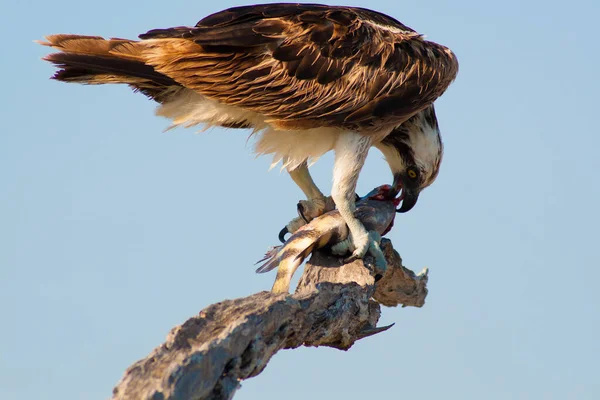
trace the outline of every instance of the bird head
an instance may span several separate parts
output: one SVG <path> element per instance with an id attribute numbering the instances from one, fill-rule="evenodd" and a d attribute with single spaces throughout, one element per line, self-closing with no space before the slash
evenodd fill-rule
<path id="1" fill-rule="evenodd" d="M 431 184 L 436 178 L 438 174 L 443 152 L 443 147 L 433 106 L 429 106 L 412 117 L 401 125 L 397 127 L 381 142 L 377 146 L 384 155 L 392 171 L 394 180 L 388 196 L 400 196 L 397 198 L 403 202 L 397 212 L 403 213 L 412 209 L 415 205 L 422 190 Z"/>

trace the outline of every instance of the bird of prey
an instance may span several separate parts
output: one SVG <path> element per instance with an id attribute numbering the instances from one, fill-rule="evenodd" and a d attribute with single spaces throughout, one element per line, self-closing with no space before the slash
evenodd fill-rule
<path id="1" fill-rule="evenodd" d="M 66 34 L 50 35 L 41 43 L 60 51 L 44 58 L 60 68 L 52 78 L 60 81 L 90 84 L 124 83 L 159 103 L 157 114 L 171 119 L 174 126 L 190 127 L 199 124 L 232 128 L 250 128 L 257 137 L 256 150 L 257 154 L 272 154 L 274 163 L 281 162 L 308 199 L 304 204 L 324 213 L 326 198 L 312 180 L 307 167 L 331 149 L 335 154 L 331 197 L 350 230 L 351 259 L 362 257 L 376 239 L 355 216 L 355 187 L 369 150 L 373 145 L 382 152 L 392 171 L 393 183 L 389 196 L 403 199 L 398 212 L 407 212 L 416 204 L 420 191 L 434 181 L 438 173 L 443 149 L 433 103 L 448 87 L 458 72 L 457 58 L 447 47 L 425 40 L 423 36 L 389 16 L 364 8 L 303 4 L 278 3 L 231 8 L 208 16 L 193 26 L 151 30 L 135 40 Z"/>

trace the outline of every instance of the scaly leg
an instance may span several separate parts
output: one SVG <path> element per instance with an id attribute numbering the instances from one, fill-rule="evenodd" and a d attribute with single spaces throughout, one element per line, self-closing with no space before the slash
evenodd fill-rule
<path id="1" fill-rule="evenodd" d="M 308 169 L 308 165 L 305 161 L 296 168 L 292 170 L 288 169 L 288 172 L 293 180 L 303 192 L 309 200 L 316 199 L 324 199 L 325 197 L 316 185 L 313 180 Z"/>
<path id="2" fill-rule="evenodd" d="M 364 256 L 369 249 L 378 247 L 378 236 L 368 232 L 362 223 L 355 216 L 355 192 L 359 174 L 363 166 L 372 143 L 371 138 L 352 132 L 342 134 L 336 143 L 333 179 L 332 197 L 340 214 L 350 229 L 350 249 L 353 253 L 347 262 Z"/>

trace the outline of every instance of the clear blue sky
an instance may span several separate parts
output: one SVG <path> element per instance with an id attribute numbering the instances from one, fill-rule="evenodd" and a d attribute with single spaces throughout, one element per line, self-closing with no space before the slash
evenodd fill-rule
<path id="1" fill-rule="evenodd" d="M 261 376 L 244 382 L 237 399 L 321 398 L 516 399 L 599 399 L 600 312 L 598 251 L 600 139 L 597 120 L 599 102 L 598 1 L 375 1 L 352 3 L 383 11 L 454 50 L 462 63 L 458 79 L 436 105 L 447 152 L 437 182 L 423 193 L 416 209 L 398 218 L 390 237 L 410 268 L 430 267 L 430 294 L 424 309 L 384 309 L 381 324 L 397 322 L 393 330 L 360 342 L 347 353 L 325 348 L 279 352 Z M 122 86 L 89 87 L 51 82 L 52 67 L 39 59 L 49 51 L 31 42 L 51 33 L 75 33 L 133 38 L 152 28 L 192 25 L 209 13 L 248 2 L 158 1 L 1 1 L 2 16 L 0 171 L 0 399 L 102 399 L 108 397 L 126 368 L 162 342 L 170 329 L 211 303 L 268 289 L 275 275 L 255 275 L 253 263 L 277 240 L 277 232 L 293 214 L 301 194 L 286 174 L 268 170 L 269 158 L 254 159 L 244 131 L 213 130 L 196 135 L 193 129 L 162 132 L 169 122 L 153 115 L 154 103 Z M 392 179 L 381 155 L 373 149 L 359 183 L 360 194 Z M 313 169 L 317 182 L 329 193 L 332 157 L 326 157 Z"/>

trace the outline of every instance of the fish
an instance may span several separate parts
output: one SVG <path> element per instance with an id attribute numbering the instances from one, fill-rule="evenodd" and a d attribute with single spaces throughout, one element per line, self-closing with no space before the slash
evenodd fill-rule
<path id="1" fill-rule="evenodd" d="M 277 275 L 271 291 L 275 293 L 288 293 L 291 280 L 295 272 L 307 257 L 315 251 L 328 248 L 338 255 L 348 250 L 348 243 L 349 229 L 338 210 L 332 210 L 312 220 L 292 234 L 282 245 L 270 248 L 265 255 L 257 264 L 262 263 L 257 269 L 255 273 L 266 273 L 278 267 Z M 373 231 L 380 235 L 379 238 L 391 230 L 400 200 L 389 196 L 391 185 L 382 185 L 374 189 L 363 197 L 357 200 L 355 215 L 364 225 L 367 231 Z M 378 247 L 369 251 L 385 267 L 385 258 Z"/>

